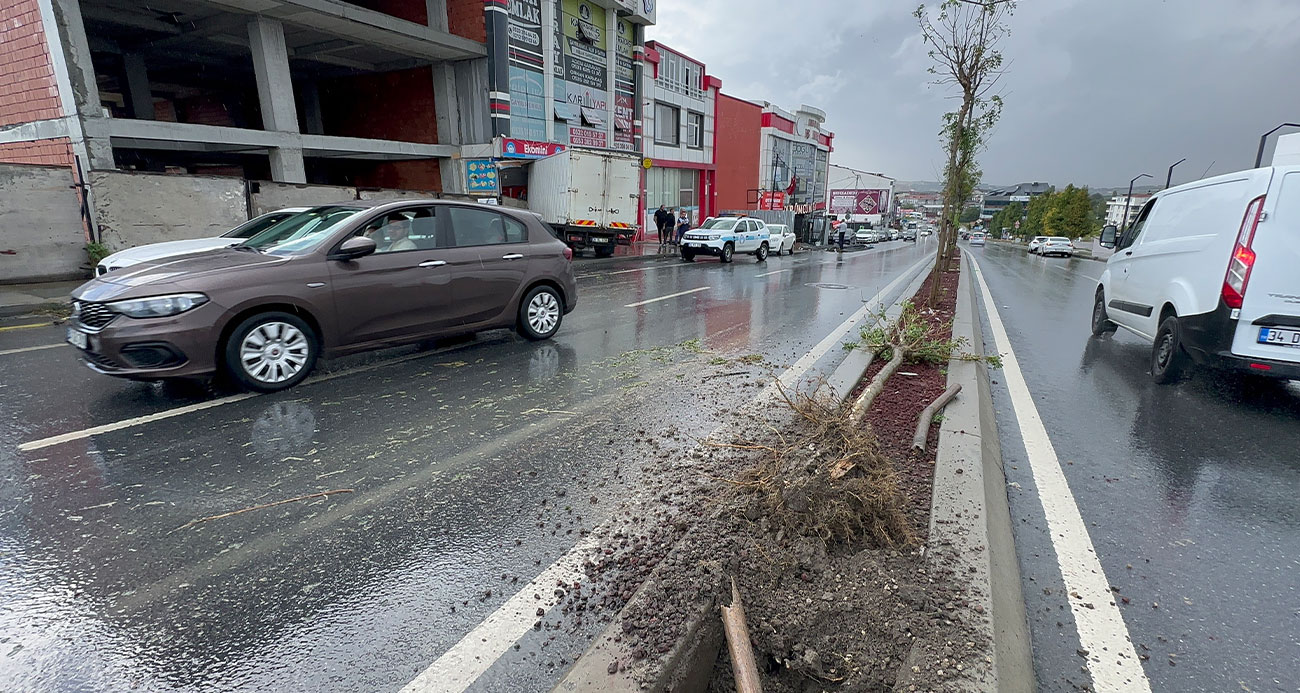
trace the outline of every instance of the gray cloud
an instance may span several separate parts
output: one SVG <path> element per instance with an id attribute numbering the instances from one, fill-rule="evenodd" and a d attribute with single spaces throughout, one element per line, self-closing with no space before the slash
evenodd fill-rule
<path id="1" fill-rule="evenodd" d="M 1300 61 L 1300 0 L 1023 0 L 1011 20 L 1012 34 L 1001 46 L 1010 66 L 1000 86 L 1007 108 L 980 161 L 986 182 L 999 184 L 1036 180 L 1104 186 L 1124 185 L 1135 173 L 1150 173 L 1162 183 L 1167 165 L 1187 156 L 1175 173 L 1175 182 L 1197 178 L 1214 162 L 1210 175 L 1252 166 L 1258 135 L 1284 121 L 1300 122 L 1300 88 L 1293 72 Z M 907 179 L 937 179 L 942 159 L 938 134 L 941 114 L 955 106 L 948 93 L 930 84 L 929 61 L 911 13 L 916 4 L 905 0 L 799 0 L 668 0 L 659 4 L 659 23 L 648 36 L 703 61 L 732 96 L 771 101 L 791 110 L 803 102 L 825 109 L 836 136 L 834 162 Z"/>

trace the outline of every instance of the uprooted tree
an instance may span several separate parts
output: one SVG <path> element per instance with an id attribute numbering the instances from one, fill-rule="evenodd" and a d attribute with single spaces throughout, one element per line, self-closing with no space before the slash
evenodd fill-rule
<path id="1" fill-rule="evenodd" d="M 956 247 L 958 218 L 982 176 L 975 159 L 1001 112 L 1002 99 L 993 92 L 1003 71 L 1003 57 L 995 46 L 1010 31 L 1007 22 L 1014 9 L 1014 0 L 941 0 L 931 12 L 923 3 L 914 13 L 919 23 L 924 42 L 930 47 L 929 55 L 935 63 L 928 71 L 936 77 L 934 84 L 945 87 L 958 87 L 961 104 L 957 110 L 945 114 L 941 134 L 946 147 L 946 161 L 944 171 L 943 210 L 940 222 L 939 249 L 935 265 L 936 276 L 948 269 Z M 926 304 L 933 307 L 938 304 L 940 282 L 934 281 Z"/>

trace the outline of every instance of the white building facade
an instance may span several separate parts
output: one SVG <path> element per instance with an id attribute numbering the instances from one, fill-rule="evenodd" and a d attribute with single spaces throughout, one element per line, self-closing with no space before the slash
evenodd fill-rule
<path id="1" fill-rule="evenodd" d="M 675 211 L 689 211 L 694 225 L 718 211 L 714 208 L 716 171 L 715 148 L 716 107 L 721 81 L 707 74 L 704 64 L 655 41 L 646 42 L 645 76 L 642 109 L 644 155 L 649 166 L 644 170 L 642 216 L 648 237 L 652 237 L 655 229 L 653 214 L 661 205 Z"/>
<path id="2" fill-rule="evenodd" d="M 782 209 L 805 213 L 825 211 L 829 161 L 834 135 L 823 130 L 826 117 L 825 111 L 803 104 L 795 113 L 790 113 L 772 104 L 764 102 L 761 117 L 761 144 L 759 173 L 760 209 Z"/>
<path id="3" fill-rule="evenodd" d="M 1143 205 L 1152 197 L 1148 194 L 1139 195 L 1135 194 L 1127 206 L 1127 219 L 1125 219 L 1126 195 L 1115 195 L 1107 203 L 1106 225 L 1114 225 L 1122 229 L 1126 227 L 1135 220 Z"/>

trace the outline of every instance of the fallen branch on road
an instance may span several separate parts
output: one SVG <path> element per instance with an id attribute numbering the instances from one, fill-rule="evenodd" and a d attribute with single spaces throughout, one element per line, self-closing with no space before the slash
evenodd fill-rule
<path id="1" fill-rule="evenodd" d="M 921 451 L 925 451 L 930 426 L 935 414 L 944 407 L 954 397 L 960 392 L 962 385 L 954 384 L 946 389 L 941 395 L 924 409 L 919 416 L 913 440 L 913 448 Z"/>
<path id="2" fill-rule="evenodd" d="M 737 693 L 762 693 L 762 688 L 758 673 L 749 631 L 737 586 L 734 577 L 731 580 L 731 606 L 720 605 L 721 617 L 731 660 L 735 685 Z"/>
<path id="3" fill-rule="evenodd" d="M 195 525 L 205 522 L 229 517 L 244 513 L 290 503 L 337 494 L 354 492 L 354 489 L 338 489 L 326 491 L 317 492 L 274 502 L 262 504 L 193 520 L 177 528 L 172 532 L 183 530 Z"/>

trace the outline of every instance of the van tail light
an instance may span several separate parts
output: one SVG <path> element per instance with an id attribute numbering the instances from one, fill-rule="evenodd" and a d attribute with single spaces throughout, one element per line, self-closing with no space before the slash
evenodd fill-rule
<path id="1" fill-rule="evenodd" d="M 1241 308 L 1251 272 L 1258 256 L 1251 247 L 1257 226 L 1261 218 L 1265 196 L 1259 196 L 1250 202 L 1245 212 L 1233 250 L 1221 292 L 1224 303 L 1230 308 L 1236 309 Z"/>
<path id="2" fill-rule="evenodd" d="M 573 249 L 566 245 L 563 249 L 563 254 L 566 260 L 571 262 L 573 258 Z"/>

